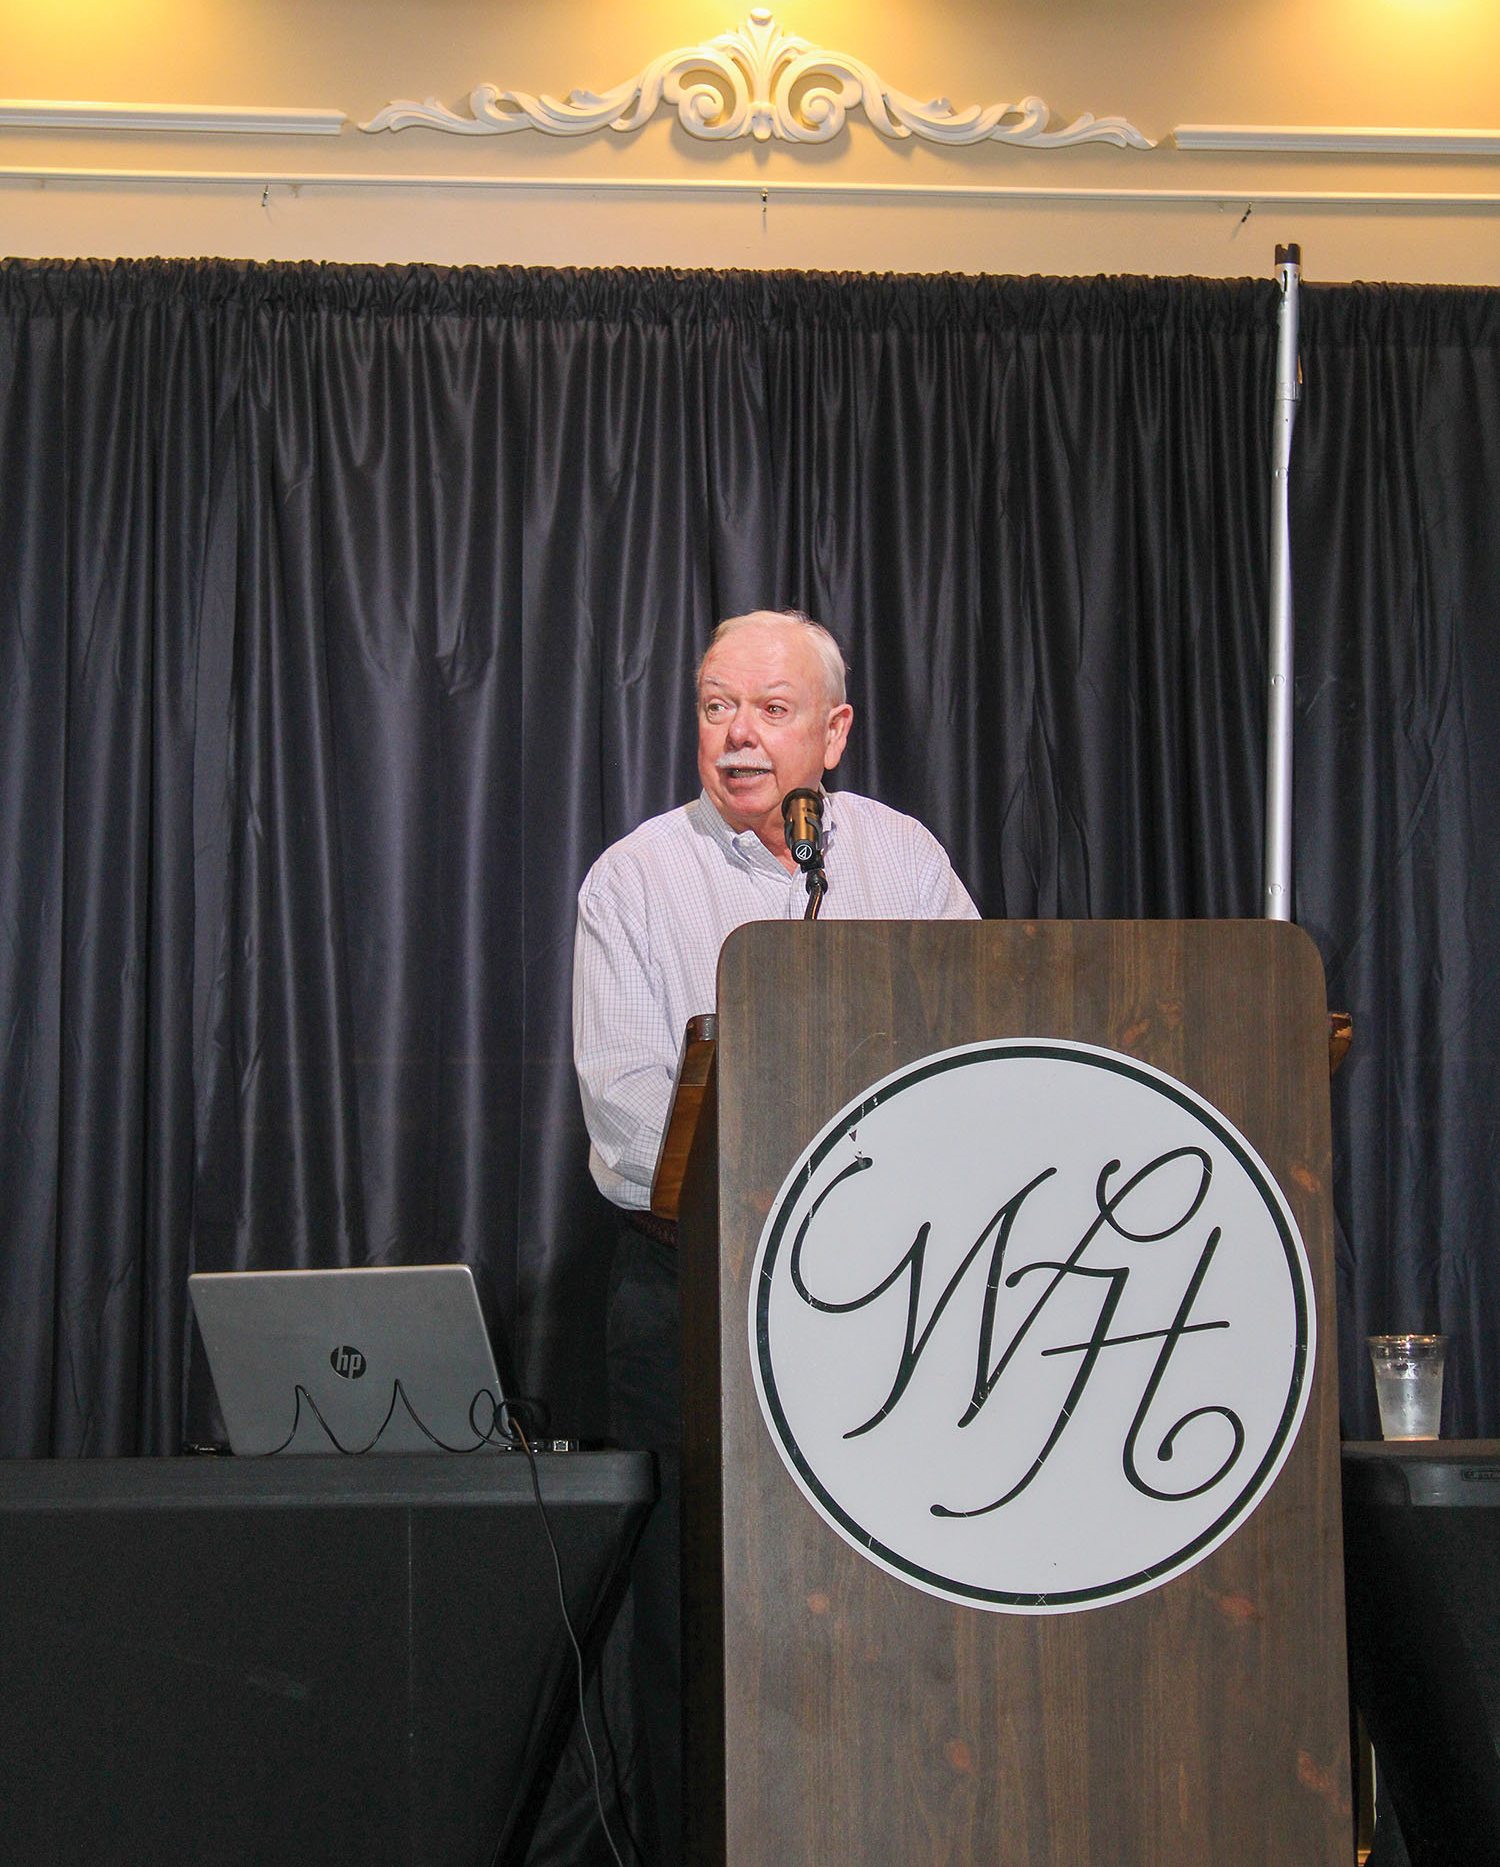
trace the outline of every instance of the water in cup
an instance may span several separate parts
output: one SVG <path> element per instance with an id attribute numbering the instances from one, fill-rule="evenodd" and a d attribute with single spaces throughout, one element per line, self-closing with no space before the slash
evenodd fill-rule
<path id="1" fill-rule="evenodd" d="M 1432 1440 L 1439 1436 L 1445 1339 L 1444 1335 L 1408 1335 L 1370 1336 L 1369 1344 L 1374 1372 L 1382 1435 L 1385 1440 Z"/>

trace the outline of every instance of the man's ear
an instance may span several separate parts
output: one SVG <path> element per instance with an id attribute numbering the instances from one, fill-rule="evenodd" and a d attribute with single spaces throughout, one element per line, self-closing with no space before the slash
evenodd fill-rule
<path id="1" fill-rule="evenodd" d="M 850 704 L 844 703 L 830 710 L 825 746 L 824 771 L 832 771 L 838 764 L 846 745 L 853 719 L 853 709 Z"/>

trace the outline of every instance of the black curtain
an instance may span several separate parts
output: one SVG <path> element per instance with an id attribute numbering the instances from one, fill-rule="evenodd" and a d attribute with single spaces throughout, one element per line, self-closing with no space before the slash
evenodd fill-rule
<path id="1" fill-rule="evenodd" d="M 1270 282 L 994 280 L 135 263 L 0 263 L 0 1454 L 171 1452 L 183 1431 L 189 1269 L 465 1258 L 491 1283 L 517 1375 L 569 1430 L 596 1431 L 607 1221 L 590 1188 L 568 1045 L 573 894 L 601 846 L 694 790 L 690 672 L 713 620 L 749 606 L 799 604 L 842 632 L 854 666 L 855 740 L 839 777 L 925 818 L 989 915 L 1243 915 L 1258 911 L 1270 424 L 1276 297 Z M 1495 737 L 1500 731 L 1500 555 L 1490 525 L 1500 473 L 1500 294 L 1328 287 L 1303 293 L 1305 396 L 1296 439 L 1298 906 L 1358 1035 L 1334 1090 L 1345 1424 L 1374 1431 L 1360 1336 L 1375 1327 L 1442 1326 L 1455 1336 L 1448 1429 L 1500 1432 L 1491 1085 L 1499 1042 Z"/>
<path id="2" fill-rule="evenodd" d="M 1361 286 L 1310 294 L 1305 396 L 1296 436 L 1293 546 L 1297 603 L 1298 911 L 1325 957 L 1330 1003 L 1354 1013 L 1355 1045 L 1334 1083 L 1333 1112 L 1340 1241 L 1341 1368 L 1347 1429 L 1379 1436 L 1363 1337 L 1390 1329 L 1443 1329 L 1453 1337 L 1445 1383 L 1445 1432 L 1500 1437 L 1500 1187 L 1495 1174 L 1500 1105 L 1500 370 L 1500 292 Z"/>

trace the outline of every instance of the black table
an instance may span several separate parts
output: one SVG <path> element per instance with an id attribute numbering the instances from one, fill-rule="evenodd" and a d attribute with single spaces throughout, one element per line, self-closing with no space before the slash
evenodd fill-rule
<path id="1" fill-rule="evenodd" d="M 1344 1535 L 1351 1680 L 1375 1751 L 1378 1781 L 1395 1812 L 1404 1846 L 1378 1825 L 1372 1863 L 1396 1867 L 1408 1856 L 1415 1867 L 1473 1867 L 1480 1862 L 1500 1862 L 1500 1441 L 1349 1443 L 1343 1447 Z"/>
<path id="2" fill-rule="evenodd" d="M 469 1456 L 0 1462 L 0 1859 L 97 1867 L 227 1867 L 314 1862 L 332 1867 L 483 1867 L 516 1854 L 577 1699 L 573 1656 L 562 1622 L 551 1555 L 522 1454 Z M 560 1557 L 569 1614 L 588 1653 L 614 1615 L 630 1552 L 656 1491 L 650 1455 L 559 1452 L 539 1458 L 541 1492 Z"/>

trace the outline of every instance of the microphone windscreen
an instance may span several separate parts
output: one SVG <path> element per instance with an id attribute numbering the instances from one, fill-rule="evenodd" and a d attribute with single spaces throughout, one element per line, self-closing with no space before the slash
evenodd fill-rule
<path id="1" fill-rule="evenodd" d="M 787 846 L 797 864 L 805 870 L 821 861 L 823 800 L 820 792 L 806 788 L 798 788 L 788 793 L 782 803 L 783 825 Z"/>

